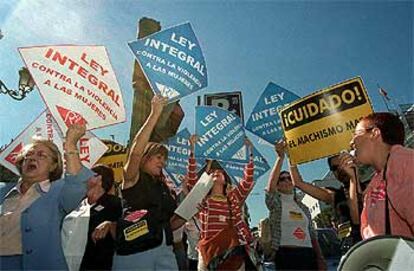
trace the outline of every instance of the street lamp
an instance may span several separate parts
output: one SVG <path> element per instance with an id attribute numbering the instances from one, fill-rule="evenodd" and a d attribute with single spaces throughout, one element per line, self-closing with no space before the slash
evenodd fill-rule
<path id="1" fill-rule="evenodd" d="M 34 87 L 35 83 L 28 70 L 26 67 L 21 67 L 23 68 L 19 70 L 19 89 L 17 90 L 8 89 L 4 83 L 0 80 L 0 93 L 3 94 L 7 94 L 13 98 L 14 99 L 19 101 L 24 99 L 28 93 L 32 91 Z"/>

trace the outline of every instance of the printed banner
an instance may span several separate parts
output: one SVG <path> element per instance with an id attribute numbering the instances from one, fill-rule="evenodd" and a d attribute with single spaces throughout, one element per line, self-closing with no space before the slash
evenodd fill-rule
<path id="1" fill-rule="evenodd" d="M 118 143 L 114 142 L 110 140 L 102 140 L 108 149 L 107 150 L 104 154 L 97 162 L 97 164 L 103 164 L 113 169 L 115 181 L 119 183 L 122 182 L 123 178 L 123 168 L 126 162 L 127 156 L 127 148 L 124 146 Z"/>
<path id="2" fill-rule="evenodd" d="M 190 23 L 185 23 L 153 34 L 137 41 L 133 41 L 128 44 L 133 53 L 144 72 L 154 93 L 168 97 L 169 103 L 176 101 L 183 97 L 193 93 L 207 86 L 207 70 L 203 54 L 201 48 Z"/>
<path id="3" fill-rule="evenodd" d="M 105 47 L 101 46 L 72 46 L 59 45 L 55 46 L 46 46 L 19 48 L 20 53 L 39 90 L 42 97 L 61 130 L 64 134 L 71 123 L 82 123 L 86 122 L 88 130 L 123 122 L 126 120 L 124 105 L 121 92 L 116 77 L 109 60 Z"/>
<path id="4" fill-rule="evenodd" d="M 168 150 L 168 162 L 166 168 L 165 168 L 168 173 L 176 184 L 179 187 L 181 183 L 180 177 L 187 175 L 187 166 L 190 153 L 190 146 L 189 139 L 191 135 L 188 129 L 183 129 L 185 130 L 180 131 L 177 135 L 168 139 L 165 145 Z M 197 168 L 200 168 L 201 164 L 200 161 L 197 161 Z"/>
<path id="5" fill-rule="evenodd" d="M 288 152 L 291 163 L 302 163 L 336 154 L 345 149 L 349 149 L 349 144 L 357 123 L 362 117 L 372 113 L 372 106 L 362 81 L 361 77 L 356 77 L 314 93 L 297 101 L 282 109 L 279 112 L 282 121 L 284 132 L 288 146 Z"/>
<path id="6" fill-rule="evenodd" d="M 272 145 L 283 137 L 283 130 L 277 110 L 299 98 L 297 95 L 285 89 L 274 83 L 270 82 L 265 89 L 255 106 L 249 118 L 245 127 L 249 131 L 263 139 Z"/>
<path id="7" fill-rule="evenodd" d="M 235 92 L 228 92 L 209 94 L 205 94 L 204 97 L 204 105 L 211 106 L 215 106 L 229 111 L 239 116 L 242 121 L 243 124 L 244 122 L 244 118 L 242 98 L 242 94 L 239 90 Z"/>
<path id="8" fill-rule="evenodd" d="M 166 178 L 165 180 L 168 187 L 172 190 L 173 190 L 176 195 L 178 195 L 181 193 L 182 189 L 181 184 L 181 180 L 180 183 L 178 183 L 175 181 L 175 177 L 173 177 L 170 173 L 165 170 L 163 170 L 163 173 Z"/>
<path id="9" fill-rule="evenodd" d="M 226 110 L 221 109 L 217 107 L 199 106 L 196 109 L 196 123 L 195 125 L 198 138 L 195 148 L 195 156 L 204 159 L 212 159 L 226 161 L 243 162 L 247 162 L 248 158 L 245 143 L 245 133 L 240 118 L 236 115 Z"/>
<path id="10" fill-rule="evenodd" d="M 60 131 L 55 120 L 49 111 L 45 110 L 42 114 L 21 133 L 19 134 L 7 148 L 0 153 L 0 163 L 14 173 L 20 175 L 15 166 L 16 158 L 25 146 L 29 144 L 35 139 L 45 139 L 53 141 L 58 147 L 61 153 L 63 154 L 63 135 Z M 95 163 L 105 152 L 107 148 L 95 135 L 87 131 L 85 135 L 79 140 L 78 146 L 79 154 L 82 164 L 86 167 L 91 168 Z"/>
<path id="11" fill-rule="evenodd" d="M 270 167 L 266 160 L 256 148 L 254 147 L 253 151 L 254 157 L 254 181 L 256 181 L 264 174 L 270 169 Z M 244 170 L 245 164 L 236 163 L 232 162 L 220 162 L 221 166 L 224 168 L 227 173 L 233 180 L 233 181 L 240 182 L 244 176 Z"/>

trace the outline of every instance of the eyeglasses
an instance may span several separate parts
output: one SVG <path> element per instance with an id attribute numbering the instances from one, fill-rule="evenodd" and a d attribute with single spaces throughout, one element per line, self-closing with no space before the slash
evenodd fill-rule
<path id="1" fill-rule="evenodd" d="M 359 130 L 355 130 L 353 134 L 353 137 L 359 136 L 371 131 L 372 130 L 377 127 L 374 126 L 373 127 L 363 128 Z"/>
<path id="2" fill-rule="evenodd" d="M 27 152 L 24 156 L 24 160 L 27 160 L 35 156 L 39 160 L 45 160 L 50 157 L 52 157 L 41 151 L 39 152 L 28 151 L 30 152 Z"/>

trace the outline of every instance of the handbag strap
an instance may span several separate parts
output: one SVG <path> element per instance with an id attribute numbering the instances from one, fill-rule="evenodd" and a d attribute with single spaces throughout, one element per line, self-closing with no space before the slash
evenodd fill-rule
<path id="1" fill-rule="evenodd" d="M 391 234 L 391 230 L 389 213 L 388 194 L 388 186 L 387 179 L 386 175 L 388 166 L 388 162 L 390 155 L 390 153 L 389 152 L 386 160 L 385 167 L 383 173 L 383 179 L 385 183 L 385 233 L 386 235 L 390 235 Z"/>

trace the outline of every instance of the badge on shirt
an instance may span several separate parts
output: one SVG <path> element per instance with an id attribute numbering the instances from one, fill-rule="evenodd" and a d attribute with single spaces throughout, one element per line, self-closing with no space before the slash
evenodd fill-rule
<path id="1" fill-rule="evenodd" d="M 99 212 L 105 208 L 105 207 L 101 205 L 96 205 L 98 206 L 94 207 L 94 210 L 98 212 Z"/>
<path id="2" fill-rule="evenodd" d="M 124 229 L 124 237 L 126 241 L 131 241 L 135 239 L 148 233 L 149 233 L 148 225 L 146 220 L 142 220 Z"/>
<path id="3" fill-rule="evenodd" d="M 338 233 L 337 235 L 339 239 L 342 239 L 347 237 L 350 236 L 352 229 L 350 221 L 348 221 L 343 223 L 339 225 L 338 226 Z"/>
<path id="4" fill-rule="evenodd" d="M 293 236 L 297 239 L 300 240 L 304 240 L 306 236 L 304 231 L 299 227 L 293 232 Z"/>
<path id="5" fill-rule="evenodd" d="M 385 191 L 385 183 L 383 182 L 381 182 L 377 187 L 373 188 L 372 192 L 370 194 L 370 200 L 371 200 L 370 204 L 371 206 L 375 206 L 378 200 L 379 201 L 384 201 L 385 199 L 386 192 Z"/>
<path id="6" fill-rule="evenodd" d="M 299 221 L 303 220 L 303 217 L 302 213 L 299 212 L 289 211 L 289 215 L 290 219 L 295 221 Z"/>

